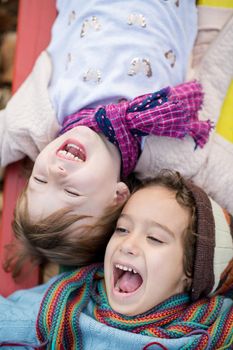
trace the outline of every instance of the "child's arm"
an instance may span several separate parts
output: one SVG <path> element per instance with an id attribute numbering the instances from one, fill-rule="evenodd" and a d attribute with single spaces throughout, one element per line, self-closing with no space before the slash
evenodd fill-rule
<path id="1" fill-rule="evenodd" d="M 210 118 L 217 126 L 217 128 L 211 134 L 208 142 L 204 147 L 195 149 L 194 144 L 192 139 L 188 137 L 182 141 L 166 137 L 150 136 L 147 137 L 144 145 L 143 151 L 136 168 L 137 175 L 141 178 L 150 177 L 156 174 L 160 170 L 164 168 L 170 168 L 178 171 L 183 175 L 190 178 L 205 190 L 209 195 L 230 212 L 233 213 L 233 189 L 232 182 L 233 160 L 233 144 L 232 139 L 228 139 L 220 136 L 218 131 L 218 120 L 221 115 L 221 105 L 226 94 L 233 75 L 233 66 L 231 58 L 233 54 L 233 18 L 229 22 L 223 29 L 218 37 L 213 43 L 204 57 L 201 64 L 196 72 L 196 76 L 202 83 L 205 95 L 203 107 L 200 113 L 200 117 L 205 119 Z M 229 122 L 232 120 L 230 112 L 225 117 Z M 228 130 L 230 133 L 230 126 Z"/>
<path id="2" fill-rule="evenodd" d="M 45 284 L 36 287 L 31 289 L 17 291 L 7 298 L 0 296 L 0 349 L 2 342 L 26 343 L 37 344 L 39 343 L 36 336 L 36 323 L 37 317 L 42 299 L 46 291 L 50 285 L 58 277 L 56 276 L 49 281 Z"/>
<path id="3" fill-rule="evenodd" d="M 40 151 L 52 140 L 56 137 L 59 128 L 53 108 L 48 95 L 48 86 L 52 69 L 49 55 L 44 51 L 37 60 L 31 73 L 8 103 L 6 108 L 0 111 L 0 164 L 3 166 L 23 158 L 27 154 L 33 161 Z"/>

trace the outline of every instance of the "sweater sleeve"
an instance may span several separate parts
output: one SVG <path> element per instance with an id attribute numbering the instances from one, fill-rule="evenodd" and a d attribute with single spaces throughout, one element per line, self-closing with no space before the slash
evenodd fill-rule
<path id="1" fill-rule="evenodd" d="M 60 128 L 56 118 L 55 112 L 49 98 L 48 89 L 52 68 L 50 57 L 45 50 L 37 60 L 31 73 L 10 100 L 5 109 L 0 111 L 0 164 L 3 166 L 23 158 L 26 155 L 33 160 L 37 157 L 38 153 L 51 141 L 55 138 Z"/>
<path id="2" fill-rule="evenodd" d="M 55 277 L 45 284 L 27 290 L 23 290 L 17 291 L 7 298 L 0 296 L 0 347 L 3 342 L 11 343 L 9 342 L 23 343 L 38 344 L 39 342 L 36 335 L 36 323 L 37 317 L 42 299 L 47 289 L 50 285 L 57 277 Z M 20 349 L 24 349 L 24 347 L 20 347 Z M 26 350 L 29 347 L 25 347 Z"/>

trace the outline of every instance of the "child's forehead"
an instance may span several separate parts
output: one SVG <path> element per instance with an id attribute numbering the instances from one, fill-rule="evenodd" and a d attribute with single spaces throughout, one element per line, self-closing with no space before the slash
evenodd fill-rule
<path id="1" fill-rule="evenodd" d="M 148 214 L 153 212 L 153 209 L 159 208 L 164 209 L 171 206 L 176 208 L 176 206 L 181 207 L 176 198 L 176 192 L 163 186 L 155 184 L 157 185 L 150 185 L 139 189 L 131 195 L 124 207 L 122 212 L 128 211 L 137 212 L 139 213 L 139 209 L 145 212 L 148 211 Z"/>
<path id="2" fill-rule="evenodd" d="M 164 198 L 170 198 L 176 200 L 176 191 L 169 188 L 164 185 L 160 184 L 154 184 L 152 183 L 140 188 L 132 194 L 131 198 L 130 198 L 132 201 L 136 199 L 135 198 L 139 197 L 143 197 L 143 196 L 148 199 L 150 196 L 152 199 L 155 198 L 158 200 Z"/>
<path id="3" fill-rule="evenodd" d="M 176 198 L 176 191 L 159 184 L 153 184 L 140 189 L 133 193 L 124 207 L 121 214 L 127 214 L 133 218 L 149 220 L 154 219 L 165 223 L 166 220 L 179 223 L 178 222 L 182 221 L 187 222 L 190 218 L 190 211 L 179 203 Z"/>

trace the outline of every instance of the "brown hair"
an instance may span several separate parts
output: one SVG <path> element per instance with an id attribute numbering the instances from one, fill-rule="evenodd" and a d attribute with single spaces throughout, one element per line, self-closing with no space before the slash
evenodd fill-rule
<path id="1" fill-rule="evenodd" d="M 193 276 L 193 270 L 195 255 L 196 233 L 196 205 L 194 197 L 192 193 L 188 188 L 185 181 L 178 172 L 167 170 L 162 170 L 156 177 L 144 180 L 142 182 L 133 192 L 146 187 L 157 185 L 162 186 L 176 193 L 176 199 L 179 204 L 183 207 L 189 209 L 190 213 L 190 219 L 189 224 L 183 235 L 184 259 L 183 257 L 184 271 L 187 277 L 192 278 Z"/>
<path id="2" fill-rule="evenodd" d="M 106 246 L 114 230 L 123 205 L 108 208 L 100 220 L 94 225 L 83 225 L 76 229 L 74 223 L 81 220 L 86 217 L 72 214 L 66 209 L 61 209 L 41 220 L 36 222 L 30 219 L 30 217 L 27 206 L 26 190 L 24 190 L 18 200 L 15 211 L 12 225 L 16 238 L 21 242 L 21 246 L 18 250 L 16 259 L 9 257 L 6 262 L 5 266 L 8 271 L 11 270 L 14 276 L 18 275 L 28 255 L 34 263 L 40 264 L 50 261 L 61 265 L 72 266 L 83 266 L 94 262 L 103 261 Z M 195 253 L 195 227 L 196 223 L 195 206 L 195 202 L 191 191 L 186 187 L 185 182 L 178 172 L 163 170 L 155 178 L 145 180 L 140 182 L 132 176 L 128 185 L 133 192 L 146 187 L 154 185 L 158 185 L 163 186 L 175 192 L 177 201 L 180 205 L 190 209 L 190 222 L 188 227 L 184 234 L 184 267 L 187 277 L 192 277 L 193 264 Z"/>
<path id="3" fill-rule="evenodd" d="M 26 259 L 30 256 L 30 260 L 36 264 L 42 264 L 50 261 L 61 265 L 72 266 L 83 266 L 94 262 L 103 261 L 106 245 L 115 227 L 115 224 L 122 208 L 123 204 L 108 208 L 105 212 L 100 220 L 94 225 L 84 225 L 77 228 L 74 223 L 88 217 L 70 214 L 68 209 L 61 209 L 53 213 L 47 217 L 35 222 L 30 217 L 27 204 L 26 188 L 19 198 L 15 210 L 12 226 L 15 236 L 20 243 L 19 248 L 17 245 L 17 250 L 12 247 L 12 253 L 8 255 L 5 265 L 5 270 L 11 271 L 13 276 L 17 277 L 21 270 Z"/>
<path id="4" fill-rule="evenodd" d="M 8 246 L 7 258 L 5 259 L 4 268 L 6 271 L 11 272 L 14 278 L 20 274 L 25 262 L 29 259 L 35 264 L 42 264 L 49 261 L 60 265 L 78 267 L 86 265 L 95 262 L 103 261 L 104 257 L 105 249 L 110 237 L 114 230 L 116 222 L 124 203 L 120 205 L 113 206 L 106 209 L 102 217 L 93 225 L 84 225 L 77 228 L 74 223 L 88 217 L 71 214 L 68 209 L 61 209 L 38 221 L 33 221 L 30 217 L 27 204 L 27 198 L 26 194 L 27 188 L 27 184 L 17 202 L 14 214 L 14 219 L 12 223 L 12 227 L 16 237 L 16 241 Z M 140 182 L 132 173 L 125 181 L 130 191 Z M 26 174 L 29 178 L 32 164 L 29 161 L 24 168 L 28 170 Z"/>

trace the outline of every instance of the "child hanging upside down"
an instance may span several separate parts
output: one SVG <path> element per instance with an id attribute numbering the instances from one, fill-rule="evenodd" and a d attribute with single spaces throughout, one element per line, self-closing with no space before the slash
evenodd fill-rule
<path id="1" fill-rule="evenodd" d="M 233 218 L 208 197 L 205 192 L 176 173 L 164 172 L 155 178 L 145 182 L 135 190 L 125 205 L 118 219 L 106 249 L 104 264 L 95 264 L 58 276 L 46 285 L 29 290 L 17 292 L 8 299 L 0 299 L 0 338 L 1 344 L 24 345 L 33 343 L 35 348 L 58 349 L 141 349 L 195 349 L 204 350 L 231 349 L 233 342 L 232 334 L 233 314 Z"/>
<path id="2" fill-rule="evenodd" d="M 46 51 L 38 58 L 34 71 L 9 104 L 5 112 L 7 125 L 2 125 L 1 161 L 4 165 L 11 161 L 21 158 L 26 154 L 36 160 L 29 182 L 17 206 L 14 225 L 16 236 L 23 242 L 26 249 L 38 262 L 45 258 L 64 265 L 85 264 L 93 260 L 93 251 L 98 252 L 102 243 L 102 237 L 92 233 L 90 226 L 94 226 L 97 219 L 104 215 L 107 208 L 121 206 L 128 196 L 127 176 L 133 171 L 142 152 L 145 139 L 149 134 L 184 139 L 190 138 L 194 149 L 198 146 L 202 148 L 207 141 L 211 126 L 209 121 L 199 121 L 197 117 L 203 98 L 200 84 L 196 82 L 181 84 L 184 80 L 191 50 L 195 39 L 197 18 L 195 1 L 180 2 L 170 1 L 147 1 L 142 5 L 141 1 L 113 1 L 110 7 L 108 2 L 74 0 L 69 2 L 57 1 L 58 15 L 53 27 L 51 42 Z M 13 111 L 17 103 L 24 103 L 17 110 L 17 117 Z M 43 239 L 44 234 L 49 238 L 46 245 Z M 89 231 L 81 229 L 89 225 Z M 88 236 L 89 242 L 85 238 L 83 232 Z M 14 123 L 9 122 L 14 115 Z M 67 217 L 64 225 L 63 215 Z M 60 136 L 56 138 L 58 130 Z"/>

